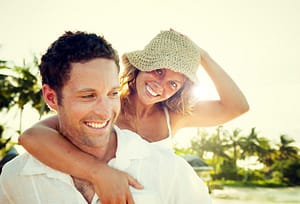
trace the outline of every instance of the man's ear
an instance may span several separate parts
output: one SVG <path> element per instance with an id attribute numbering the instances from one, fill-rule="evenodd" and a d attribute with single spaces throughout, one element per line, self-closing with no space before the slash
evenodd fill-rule
<path id="1" fill-rule="evenodd" d="M 56 92 L 49 86 L 49 85 L 45 84 L 42 86 L 43 96 L 45 101 L 51 109 L 57 110 L 58 106 L 58 101 Z"/>

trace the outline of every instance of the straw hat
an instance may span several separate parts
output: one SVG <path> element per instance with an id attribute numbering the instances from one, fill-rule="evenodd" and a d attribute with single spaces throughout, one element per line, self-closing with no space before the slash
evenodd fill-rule
<path id="1" fill-rule="evenodd" d="M 151 40 L 149 44 L 145 46 L 143 50 L 135 51 L 123 54 L 123 59 L 124 64 L 129 63 L 131 64 L 141 71 L 151 71 L 156 69 L 165 68 L 169 69 L 176 72 L 182 73 L 195 83 L 197 83 L 198 79 L 196 74 L 200 61 L 200 49 L 195 43 L 185 36 L 177 32 L 172 30 L 173 31 L 161 31 L 155 38 Z"/>

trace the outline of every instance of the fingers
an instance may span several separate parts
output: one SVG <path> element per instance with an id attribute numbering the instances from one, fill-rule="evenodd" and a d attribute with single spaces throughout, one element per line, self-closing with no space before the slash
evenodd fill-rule
<path id="1" fill-rule="evenodd" d="M 130 191 L 128 191 L 127 198 L 127 204 L 134 204 L 134 201 L 132 195 Z"/>
<path id="2" fill-rule="evenodd" d="M 100 200 L 102 204 L 134 204 L 133 196 L 132 195 L 130 191 L 130 187 L 128 186 L 131 186 L 136 189 L 143 189 L 144 187 L 135 179 L 127 173 L 116 169 L 110 168 L 102 168 L 102 171 L 97 174 L 93 177 L 93 183 L 94 189 Z"/>
<path id="3" fill-rule="evenodd" d="M 133 197 L 129 189 L 128 189 L 126 193 L 127 194 L 116 193 L 118 194 L 111 195 L 111 197 L 106 197 L 106 199 L 99 199 L 101 203 L 102 204 L 135 204 L 134 201 Z"/>
<path id="4" fill-rule="evenodd" d="M 129 175 L 128 176 L 128 184 L 133 187 L 137 189 L 143 189 L 144 188 L 143 185 L 142 185 L 134 178 Z"/>
<path id="5" fill-rule="evenodd" d="M 171 28 L 170 29 L 169 31 L 177 33 L 183 37 L 187 38 L 188 40 L 189 38 L 187 36 Z"/>

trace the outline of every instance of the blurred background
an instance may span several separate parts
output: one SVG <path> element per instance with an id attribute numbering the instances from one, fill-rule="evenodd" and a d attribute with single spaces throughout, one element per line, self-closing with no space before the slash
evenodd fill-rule
<path id="1" fill-rule="evenodd" d="M 177 134 L 174 141 L 174 149 L 177 154 L 185 157 L 208 185 L 215 203 L 250 203 L 299 203 L 300 193 L 300 165 L 299 158 L 300 136 L 300 95 L 300 61 L 297 56 L 300 52 L 300 1 L 296 0 L 209 0 L 150 0 L 141 1 L 135 0 L 113 0 L 109 1 L 95 0 L 76 1 L 66 0 L 29 0 L 25 1 L 9 0 L 0 0 L 0 85 L 1 89 L 0 100 L 0 137 L 1 158 L 7 155 L 11 157 L 23 151 L 16 143 L 19 133 L 33 124 L 38 120 L 51 114 L 40 97 L 40 84 L 37 67 L 40 57 L 51 43 L 66 30 L 78 30 L 92 32 L 102 35 L 113 44 L 120 54 L 129 51 L 141 49 L 160 31 L 172 28 L 188 36 L 215 59 L 237 83 L 244 93 L 250 105 L 250 111 L 238 118 L 218 127 L 184 129 Z M 213 99 L 218 97 L 212 83 L 200 66 L 198 76 L 201 81 L 197 94 L 200 100 Z"/>

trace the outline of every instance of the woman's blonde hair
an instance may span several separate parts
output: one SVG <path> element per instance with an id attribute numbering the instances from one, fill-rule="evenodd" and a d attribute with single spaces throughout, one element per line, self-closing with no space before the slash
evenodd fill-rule
<path id="1" fill-rule="evenodd" d="M 159 103 L 160 107 L 167 107 L 170 111 L 183 114 L 191 114 L 193 110 L 193 107 L 195 103 L 194 97 L 192 93 L 194 83 L 186 77 L 185 83 L 183 85 L 173 96 L 166 100 Z M 121 112 L 129 111 L 131 114 L 132 101 L 130 100 L 131 96 L 135 93 L 136 89 L 136 78 L 140 70 L 129 63 L 129 62 L 126 56 L 122 57 L 124 69 L 120 77 L 121 91 L 120 95 L 121 99 L 121 107 L 122 105 Z"/>

